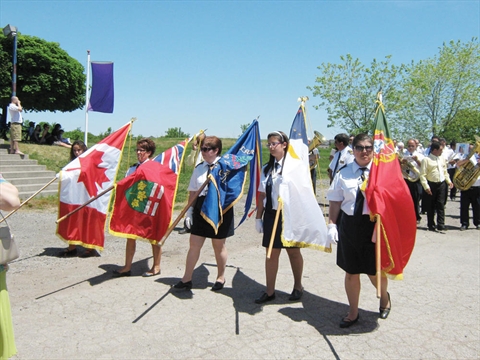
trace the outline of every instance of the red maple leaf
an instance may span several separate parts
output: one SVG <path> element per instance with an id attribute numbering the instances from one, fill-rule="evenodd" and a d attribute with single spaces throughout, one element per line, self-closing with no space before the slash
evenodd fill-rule
<path id="1" fill-rule="evenodd" d="M 98 166 L 102 163 L 102 157 L 104 153 L 95 149 L 92 153 L 85 157 L 79 157 L 80 162 L 81 166 L 81 172 L 78 179 L 78 182 L 83 182 L 86 188 L 89 195 L 93 196 L 97 195 L 97 183 L 100 188 L 103 182 L 107 182 L 110 180 L 105 174 L 107 168 Z"/>

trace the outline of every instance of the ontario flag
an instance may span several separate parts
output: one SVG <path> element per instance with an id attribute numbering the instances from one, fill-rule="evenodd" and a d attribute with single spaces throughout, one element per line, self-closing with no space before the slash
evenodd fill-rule
<path id="1" fill-rule="evenodd" d="M 143 163 L 130 175 L 116 184 L 115 200 L 109 226 L 109 232 L 113 235 L 126 238 L 146 240 L 153 244 L 159 243 L 163 237 L 171 222 L 179 175 L 188 141 L 188 139 L 176 145 L 149 161 Z"/>
<path id="2" fill-rule="evenodd" d="M 226 154 L 221 157 L 211 170 L 209 177 L 211 181 L 208 185 L 208 191 L 201 209 L 201 215 L 213 228 L 216 234 L 223 221 L 223 214 L 236 204 L 242 198 L 247 177 L 247 168 L 250 163 L 250 180 L 247 198 L 245 204 L 244 213 L 237 228 L 245 219 L 251 206 L 254 194 L 258 199 L 257 194 L 258 184 L 260 179 L 261 147 L 258 121 L 254 120 L 233 146 L 229 150 Z"/>
<path id="3" fill-rule="evenodd" d="M 387 274 L 390 278 L 399 280 L 403 279 L 403 270 L 407 264 L 414 247 L 416 234 L 416 216 L 414 210 L 413 201 L 407 186 L 403 178 L 394 145 L 388 129 L 384 111 L 384 107 L 379 96 L 375 119 L 374 142 L 374 156 L 365 193 L 372 220 L 378 216 L 381 223 L 381 270 Z M 402 204 L 402 209 L 398 212 L 398 204 Z"/>
<path id="4" fill-rule="evenodd" d="M 59 174 L 60 181 L 59 188 L 59 219 L 78 208 L 105 190 L 111 188 L 116 178 L 120 161 L 126 138 L 131 128 L 131 121 L 121 128 L 93 146 L 62 169 Z M 57 236 L 70 244 L 79 245 L 88 248 L 99 250 L 103 250 L 106 215 L 112 192 L 100 197 L 57 224 Z"/>
<path id="5" fill-rule="evenodd" d="M 279 188 L 279 201 L 282 205 L 282 217 L 283 231 L 281 236 L 282 242 L 285 246 L 290 246 L 311 248 L 331 253 L 331 247 L 327 238 L 327 229 L 323 214 L 314 194 L 309 167 L 308 150 L 308 143 L 303 105 L 301 105 L 293 121 L 290 133 L 290 141 L 287 153 L 284 160 Z"/>

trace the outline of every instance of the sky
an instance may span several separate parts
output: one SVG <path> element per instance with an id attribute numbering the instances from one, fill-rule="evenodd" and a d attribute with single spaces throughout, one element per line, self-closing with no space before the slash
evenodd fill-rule
<path id="1" fill-rule="evenodd" d="M 328 128 L 327 111 L 313 108 L 321 102 L 306 86 L 314 86 L 321 63 L 341 63 L 340 56 L 348 54 L 369 66 L 373 59 L 380 61 L 390 54 L 397 65 L 434 57 L 443 43 L 451 40 L 467 42 L 474 37 L 480 38 L 480 0 L 432 1 L 141 1 L 119 0 L 115 1 L 81 0 L 44 1 L 0 0 L 0 26 L 14 25 L 21 34 L 35 36 L 57 43 L 86 68 L 89 49 L 92 61 L 114 61 L 115 106 L 113 114 L 89 112 L 89 132 L 97 135 L 111 127 L 114 131 L 134 117 L 133 135 L 164 136 L 167 129 L 177 127 L 190 135 L 207 128 L 207 134 L 226 138 L 239 137 L 242 126 L 258 117 L 262 139 L 271 131 L 282 130 L 288 134 L 299 104 L 298 97 L 307 96 L 311 99 L 306 103 L 309 137 L 315 129 L 330 140 L 344 129 Z M 66 131 L 85 127 L 85 113 L 82 109 L 68 113 L 26 113 L 24 118 L 36 122 L 44 121 L 60 123 Z"/>

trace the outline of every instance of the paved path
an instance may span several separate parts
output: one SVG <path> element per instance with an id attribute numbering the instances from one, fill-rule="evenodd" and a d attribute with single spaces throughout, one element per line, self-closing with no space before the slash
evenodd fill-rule
<path id="1" fill-rule="evenodd" d="M 459 231 L 459 201 L 447 203 L 447 230 L 445 234 L 428 232 L 424 223 L 418 228 L 416 245 L 403 281 L 390 282 L 389 290 L 392 297 L 392 312 L 387 320 L 378 320 L 378 301 L 367 277 L 362 277 L 360 322 L 349 329 L 340 329 L 337 324 L 348 308 L 343 286 L 343 273 L 335 264 L 335 248 L 332 254 L 311 250 L 303 250 L 305 261 L 304 279 L 305 295 L 299 303 L 288 302 L 293 280 L 286 253 L 282 253 L 277 283 L 277 299 L 264 307 L 252 302 L 264 288 L 264 248 L 251 220 L 238 229 L 235 237 L 226 241 L 229 253 L 226 288 L 217 293 L 210 291 L 217 271 L 209 239 L 205 245 L 193 279 L 193 292 L 173 291 L 171 287 L 182 277 L 189 236 L 173 233 L 164 246 L 161 277 L 144 278 L 140 276 L 152 264 L 150 245 L 143 243 L 138 244 L 132 276 L 128 278 L 111 278 L 111 271 L 123 262 L 125 241 L 108 235 L 105 250 L 99 258 L 58 259 L 53 255 L 64 246 L 55 236 L 55 213 L 22 211 L 10 218 L 22 251 L 22 257 L 12 264 L 7 276 L 18 352 L 14 359 L 144 359 L 148 358 L 257 359 L 309 358 L 344 359 L 373 358 L 478 359 L 480 354 L 479 321 L 479 230 Z"/>

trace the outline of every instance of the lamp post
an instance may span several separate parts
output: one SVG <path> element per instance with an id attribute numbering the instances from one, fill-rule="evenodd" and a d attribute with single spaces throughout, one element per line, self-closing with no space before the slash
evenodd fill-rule
<path id="1" fill-rule="evenodd" d="M 13 65 L 12 82 L 12 96 L 16 96 L 17 74 L 17 29 L 16 27 L 9 24 L 7 26 L 3 28 L 3 34 L 7 37 L 12 37 L 13 39 L 13 57 L 12 61 Z"/>

